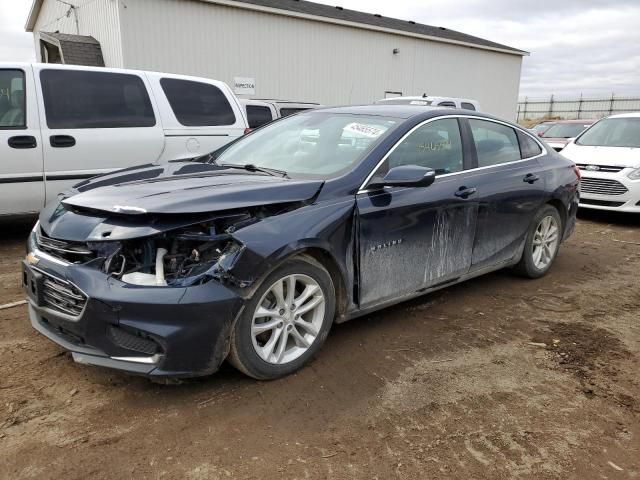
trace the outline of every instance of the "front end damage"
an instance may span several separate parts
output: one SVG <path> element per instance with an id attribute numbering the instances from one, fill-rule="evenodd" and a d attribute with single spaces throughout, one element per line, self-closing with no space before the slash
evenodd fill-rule
<path id="1" fill-rule="evenodd" d="M 246 256 L 253 259 L 255 254 L 233 235 L 268 217 L 299 208 L 300 202 L 247 208 L 212 214 L 158 215 L 115 215 L 60 204 L 43 212 L 29 239 L 29 253 L 23 265 L 23 284 L 28 295 L 31 324 L 41 333 L 70 351 L 77 362 L 109 367 L 145 375 L 179 377 L 206 375 L 215 372 L 228 353 L 229 333 L 258 274 L 244 267 L 239 277 L 234 268 L 240 259 Z"/>

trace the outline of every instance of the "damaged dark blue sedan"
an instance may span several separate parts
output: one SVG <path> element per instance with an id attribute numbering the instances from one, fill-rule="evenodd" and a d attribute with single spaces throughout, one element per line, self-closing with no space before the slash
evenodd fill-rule
<path id="1" fill-rule="evenodd" d="M 29 240 L 29 252 L 22 266 L 32 327 L 71 352 L 75 361 L 156 377 L 190 377 L 214 373 L 225 359 L 253 378 L 270 379 L 289 374 L 307 363 L 322 346 L 334 321 L 340 322 L 507 266 L 532 279 L 544 275 L 550 268 L 561 244 L 574 229 L 579 192 L 579 171 L 568 161 L 519 126 L 475 112 L 405 106 L 365 106 L 317 110 L 289 117 L 258 130 L 220 152 L 191 160 L 129 169 L 83 181 L 43 210 Z"/>

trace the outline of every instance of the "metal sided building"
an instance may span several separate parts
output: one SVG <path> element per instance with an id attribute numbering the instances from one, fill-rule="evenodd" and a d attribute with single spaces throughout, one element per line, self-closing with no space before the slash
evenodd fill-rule
<path id="1" fill-rule="evenodd" d="M 34 34 L 38 60 L 43 62 L 100 65 L 203 76 L 225 81 L 241 96 L 317 102 L 328 105 L 369 103 L 390 96 L 424 94 L 478 99 L 485 111 L 511 119 L 516 116 L 522 58 L 527 52 L 448 29 L 299 0 L 34 0 L 25 28 Z"/>

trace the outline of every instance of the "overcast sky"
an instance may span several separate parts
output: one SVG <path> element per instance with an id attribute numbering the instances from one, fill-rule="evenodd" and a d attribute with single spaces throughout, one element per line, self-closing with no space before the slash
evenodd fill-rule
<path id="1" fill-rule="evenodd" d="M 524 59 L 520 92 L 521 96 L 578 95 L 640 94 L 640 0 L 368 0 L 316 0 L 323 3 L 453 29 L 531 52 L 531 56 Z M 35 58 L 32 35 L 23 31 L 31 0 L 0 0 L 0 61 L 31 61 Z"/>

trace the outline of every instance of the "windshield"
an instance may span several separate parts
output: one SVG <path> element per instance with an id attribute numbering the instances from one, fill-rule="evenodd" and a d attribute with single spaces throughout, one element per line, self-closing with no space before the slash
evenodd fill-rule
<path id="1" fill-rule="evenodd" d="M 217 158 L 216 164 L 250 165 L 261 168 L 277 169 L 285 172 L 291 177 L 316 178 L 327 179 L 336 177 L 350 169 L 362 159 L 400 120 L 388 117 L 315 112 L 301 114 L 283 119 L 256 131 L 222 152 Z"/>
<path id="2" fill-rule="evenodd" d="M 629 117 L 631 118 L 611 118 L 603 120 L 597 123 L 576 141 L 577 144 L 587 146 L 625 147 L 636 148 L 640 148 L 640 118 Z"/>
<path id="3" fill-rule="evenodd" d="M 550 127 L 548 130 L 544 131 L 543 136 L 545 138 L 571 138 L 576 137 L 589 126 L 589 124 L 575 123 L 559 123 Z"/>

